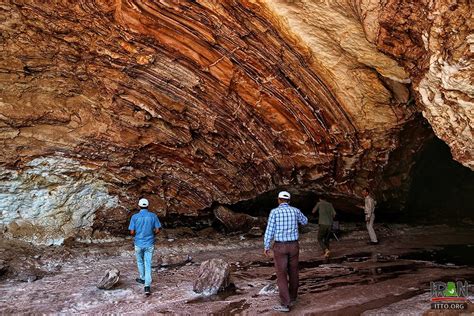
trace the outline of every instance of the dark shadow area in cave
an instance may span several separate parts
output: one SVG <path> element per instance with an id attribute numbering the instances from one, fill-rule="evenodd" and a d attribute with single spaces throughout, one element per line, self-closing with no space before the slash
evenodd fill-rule
<path id="1" fill-rule="evenodd" d="M 434 136 L 425 145 L 419 155 L 411 174 L 412 181 L 405 209 L 403 210 L 401 220 L 406 222 L 440 224 L 468 224 L 474 222 L 474 172 L 468 168 L 453 160 L 449 147 L 444 142 Z"/>
<path id="2" fill-rule="evenodd" d="M 332 203 L 338 214 L 337 219 L 345 221 L 363 221 L 363 209 L 353 206 L 361 204 L 360 202 L 339 198 L 329 197 L 310 191 L 300 191 L 296 192 L 290 187 L 284 187 L 264 193 L 253 199 L 239 202 L 228 207 L 234 211 L 249 214 L 253 216 L 260 216 L 267 217 L 272 209 L 278 206 L 277 197 L 279 192 L 283 190 L 289 191 L 292 195 L 290 204 L 295 207 L 299 208 L 308 218 L 311 221 L 317 221 L 317 217 L 311 214 L 312 209 L 319 200 L 320 197 L 324 197 Z"/>
<path id="3" fill-rule="evenodd" d="M 376 222 L 400 222 L 418 224 L 469 224 L 474 222 L 474 172 L 453 160 L 448 146 L 438 138 L 433 137 L 428 139 L 420 152 L 417 156 L 415 164 L 411 172 L 411 183 L 404 208 L 400 209 L 400 203 L 396 207 L 390 206 L 379 200 L 376 210 Z M 277 196 L 279 191 L 286 190 L 292 193 L 291 205 L 300 208 L 309 218 L 311 222 L 317 219 L 310 213 L 320 196 L 317 192 L 303 191 L 297 191 L 288 186 L 264 193 L 253 199 L 240 202 L 227 206 L 236 212 L 246 213 L 255 216 L 262 216 L 267 217 L 271 209 L 277 206 Z M 362 205 L 362 196 L 359 201 L 355 200 L 348 200 L 345 198 L 325 197 L 334 205 L 340 221 L 353 222 L 364 222 L 363 210 L 355 205 Z"/>

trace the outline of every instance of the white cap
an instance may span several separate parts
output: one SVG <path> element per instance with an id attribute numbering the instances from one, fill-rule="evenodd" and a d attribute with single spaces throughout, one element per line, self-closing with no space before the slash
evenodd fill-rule
<path id="1" fill-rule="evenodd" d="M 141 207 L 148 207 L 149 203 L 147 199 L 143 198 L 139 200 L 138 205 Z"/>
<path id="2" fill-rule="evenodd" d="M 283 199 L 287 199 L 288 201 L 291 197 L 290 193 L 286 191 L 282 191 L 278 194 L 278 198 Z"/>

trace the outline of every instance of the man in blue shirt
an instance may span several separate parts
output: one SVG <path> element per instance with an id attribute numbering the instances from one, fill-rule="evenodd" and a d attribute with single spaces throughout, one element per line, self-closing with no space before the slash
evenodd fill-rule
<path id="1" fill-rule="evenodd" d="M 140 199 L 138 204 L 142 210 L 132 216 L 129 227 L 131 235 L 135 236 L 134 240 L 135 250 L 139 274 L 139 278 L 135 279 L 138 282 L 145 285 L 145 294 L 148 295 L 152 294 L 150 289 L 152 278 L 151 272 L 152 264 L 152 259 L 154 251 L 155 235 L 160 232 L 161 224 L 156 214 L 149 212 L 147 208 L 149 204 L 148 200 L 144 198 Z"/>
<path id="2" fill-rule="evenodd" d="M 299 209 L 289 206 L 290 193 L 283 191 L 278 194 L 278 200 L 279 206 L 271 211 L 269 217 L 264 239 L 264 253 L 268 258 L 270 250 L 270 242 L 274 239 L 273 251 L 280 299 L 282 304 L 274 307 L 274 311 L 289 312 L 290 303 L 296 301 L 299 282 L 298 270 L 299 248 L 298 240 L 299 236 L 298 228 L 298 224 L 306 225 L 308 220 Z"/>

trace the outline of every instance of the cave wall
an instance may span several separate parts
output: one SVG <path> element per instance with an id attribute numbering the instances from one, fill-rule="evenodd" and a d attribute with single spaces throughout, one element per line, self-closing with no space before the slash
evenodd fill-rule
<path id="1" fill-rule="evenodd" d="M 421 124 L 417 115 L 420 108 L 438 133 L 445 121 L 426 114 L 433 112 L 420 91 L 430 56 L 449 42 L 441 42 L 431 51 L 407 40 L 399 43 L 403 18 L 408 24 L 420 18 L 396 10 L 399 6 L 435 13 L 446 8 L 441 4 L 393 1 L 221 1 L 60 1 L 56 2 L 9 0 L 0 3 L 1 54 L 0 59 L 0 171 L 2 175 L 1 224 L 10 236 L 30 238 L 30 232 L 47 231 L 37 238 L 57 239 L 76 233 L 78 229 L 120 231 L 139 197 L 146 196 L 160 216 L 207 216 L 213 203 L 232 204 L 284 186 L 300 191 L 314 191 L 353 201 L 358 200 L 361 187 L 371 185 L 390 190 L 391 186 L 383 177 L 393 152 L 401 146 L 405 129 Z M 469 166 L 472 141 L 455 137 L 458 141 L 450 145 L 457 159 Z M 440 17 L 413 24 L 414 29 L 439 24 L 452 16 L 442 11 Z M 470 131 L 470 115 L 450 106 L 464 122 L 464 134 Z M 464 48 L 466 31 L 459 23 L 448 27 L 461 29 L 459 41 Z M 456 12 L 465 18 L 469 3 L 460 2 Z M 30 206 L 32 211 L 20 211 L 8 201 L 16 199 L 16 205 Z M 463 100 L 472 101 L 471 91 L 462 87 Z M 55 203 L 45 202 L 38 209 L 36 200 L 46 201 L 49 195 L 54 195 Z M 398 173 L 407 175 L 411 165 L 407 162 Z M 413 149 L 423 142 L 422 137 L 413 137 Z M 462 77 L 469 69 L 469 65 L 455 73 Z M 38 164 L 46 169 L 37 177 Z M 416 39 L 424 34 L 412 32 L 410 36 Z M 391 12 L 395 17 L 391 25 L 388 18 Z M 458 54 L 454 62 L 465 58 Z M 410 148 L 406 159 L 414 154 Z M 78 186 L 70 190 L 70 182 Z"/>
<path id="2" fill-rule="evenodd" d="M 414 1 L 405 1 L 389 0 L 375 7 L 377 16 L 375 29 L 378 34 L 374 42 L 379 50 L 397 59 L 410 74 L 412 79 L 420 111 L 430 124 L 435 134 L 449 146 L 454 159 L 474 171 L 474 144 L 473 140 L 474 112 L 474 45 L 474 4 L 470 0 L 452 1 L 432 1 L 428 0 Z"/>

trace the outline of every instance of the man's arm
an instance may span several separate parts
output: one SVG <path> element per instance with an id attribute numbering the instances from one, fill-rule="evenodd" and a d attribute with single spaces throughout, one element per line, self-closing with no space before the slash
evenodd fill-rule
<path id="1" fill-rule="evenodd" d="M 318 202 L 314 207 L 312 210 L 312 214 L 315 214 L 319 208 L 320 204 L 320 202 Z"/>
<path id="2" fill-rule="evenodd" d="M 370 197 L 365 199 L 365 205 L 364 209 L 365 215 L 365 219 L 367 222 L 371 220 L 370 219 L 372 215 L 373 211 L 373 207 L 372 198 L 371 199 Z"/>
<path id="3" fill-rule="evenodd" d="M 156 215 L 155 213 L 154 233 L 157 234 L 159 234 L 161 231 L 161 221 L 160 223 L 159 219 Z"/>
<path id="4" fill-rule="evenodd" d="M 370 216 L 372 216 L 374 212 L 375 208 L 375 200 L 371 197 L 370 196 L 369 203 L 369 212 Z"/>
<path id="5" fill-rule="evenodd" d="M 135 234 L 135 218 L 133 215 L 130 221 L 129 228 L 128 228 L 130 231 L 130 233 L 133 237 Z"/>
<path id="6" fill-rule="evenodd" d="M 271 212 L 268 221 L 267 226 L 264 237 L 264 243 L 265 255 L 268 256 L 268 252 L 270 248 L 270 244 L 273 238 L 274 238 L 275 230 L 275 226 L 276 224 L 275 219 L 274 212 Z"/>
<path id="7" fill-rule="evenodd" d="M 307 217 L 299 210 L 298 211 L 298 218 L 297 216 L 299 224 L 303 225 L 307 225 L 308 221 Z"/>

